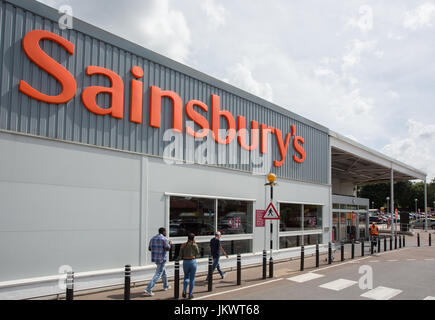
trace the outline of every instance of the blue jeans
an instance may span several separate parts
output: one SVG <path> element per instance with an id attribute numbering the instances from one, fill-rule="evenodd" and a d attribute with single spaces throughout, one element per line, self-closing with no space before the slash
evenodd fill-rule
<path id="1" fill-rule="evenodd" d="M 156 263 L 157 268 L 155 274 L 153 278 L 149 284 L 146 289 L 148 292 L 152 292 L 152 290 L 154 287 L 157 281 L 162 277 L 164 286 L 164 288 L 168 288 L 169 286 L 165 267 L 166 261 L 161 263 Z"/>
<path id="2" fill-rule="evenodd" d="M 188 285 L 189 283 L 189 295 L 193 295 L 192 294 L 195 282 L 195 279 L 197 267 L 196 259 L 192 259 L 194 260 L 184 260 L 183 263 L 184 278 L 183 287 L 183 293 L 185 293 Z"/>
<path id="3" fill-rule="evenodd" d="M 221 272 L 219 261 L 220 257 L 216 257 L 218 258 L 213 258 L 212 273 L 212 275 L 214 271 L 217 267 L 217 269 L 222 278 L 223 274 L 222 270 Z"/>

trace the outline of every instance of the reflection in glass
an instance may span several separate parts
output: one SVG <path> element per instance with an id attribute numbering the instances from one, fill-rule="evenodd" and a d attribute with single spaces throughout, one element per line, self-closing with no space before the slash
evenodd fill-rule
<path id="1" fill-rule="evenodd" d="M 218 200 L 218 230 L 223 234 L 248 234 L 253 232 L 253 207 L 252 202 L 243 201 L 235 200 Z"/>
<path id="2" fill-rule="evenodd" d="M 284 237 L 280 237 L 280 249 L 290 248 L 294 247 L 298 247 L 302 245 L 301 240 L 302 240 L 301 236 L 288 236 Z"/>
<path id="3" fill-rule="evenodd" d="M 192 233 L 196 236 L 214 235 L 215 229 L 215 200 L 211 199 L 187 197 L 180 197 L 170 196 L 170 231 L 169 233 L 170 237 L 176 237 L 187 236 L 188 233 Z"/>
<path id="4" fill-rule="evenodd" d="M 281 203 L 280 206 L 280 231 L 302 231 L 301 216 L 301 204 L 289 204 Z"/>
<path id="5" fill-rule="evenodd" d="M 322 206 L 314 205 L 304 205 L 304 230 L 322 229 Z"/>

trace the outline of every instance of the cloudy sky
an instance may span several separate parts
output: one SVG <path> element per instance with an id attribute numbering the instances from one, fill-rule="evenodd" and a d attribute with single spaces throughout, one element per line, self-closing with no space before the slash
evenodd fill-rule
<path id="1" fill-rule="evenodd" d="M 210 75 L 264 98 L 359 142 L 428 173 L 431 180 L 435 174 L 435 0 L 343 1 L 327 0 L 275 1 L 245 0 L 230 1 L 206 0 L 39 0 L 58 9 L 63 5 L 70 5 L 75 16 L 86 21 Z"/>

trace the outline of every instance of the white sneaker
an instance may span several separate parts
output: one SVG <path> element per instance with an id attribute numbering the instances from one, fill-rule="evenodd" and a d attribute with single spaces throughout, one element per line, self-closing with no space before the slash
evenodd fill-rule
<path id="1" fill-rule="evenodd" d="M 166 291 L 172 288 L 170 285 L 168 287 L 163 289 L 165 291 Z"/>
<path id="2" fill-rule="evenodd" d="M 148 296 L 154 296 L 154 293 L 152 292 L 150 292 L 145 289 L 144 292 L 145 295 Z"/>

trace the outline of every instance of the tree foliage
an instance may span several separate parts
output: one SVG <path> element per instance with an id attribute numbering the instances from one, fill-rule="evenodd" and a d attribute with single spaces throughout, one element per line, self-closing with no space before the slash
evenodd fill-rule
<path id="1" fill-rule="evenodd" d="M 406 182 L 396 182 L 394 185 L 394 198 L 395 208 L 406 211 L 415 211 L 415 199 L 417 199 L 417 208 L 424 212 L 424 182 L 412 182 L 408 181 Z M 362 186 L 358 190 L 358 196 L 362 198 L 366 198 L 370 199 L 370 207 L 379 209 L 379 208 L 383 207 L 387 208 L 387 202 L 386 198 L 391 196 L 390 193 L 390 183 L 384 183 L 382 184 L 378 184 Z M 433 203 L 435 200 L 435 179 L 430 183 L 428 184 L 427 191 L 427 206 L 433 208 Z M 372 202 L 374 202 L 374 207 L 372 206 Z"/>

